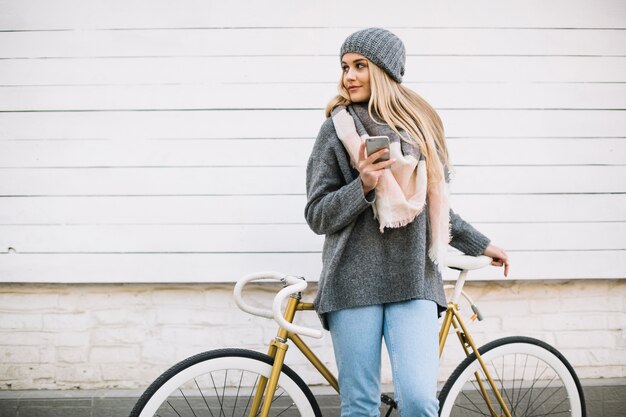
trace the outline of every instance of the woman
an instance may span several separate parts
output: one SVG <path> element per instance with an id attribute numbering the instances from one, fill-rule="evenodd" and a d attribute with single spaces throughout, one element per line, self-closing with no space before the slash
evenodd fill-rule
<path id="1" fill-rule="evenodd" d="M 327 119 L 322 126 L 307 165 L 307 204 L 305 210 L 306 221 L 315 233 L 324 234 L 323 265 L 315 306 L 324 327 L 331 332 L 338 369 L 343 416 L 378 416 L 380 401 L 380 366 L 381 344 L 384 337 L 392 367 L 395 397 L 403 417 L 437 416 L 438 316 L 446 307 L 441 276 L 448 244 L 470 255 L 484 254 L 493 258 L 492 264 L 505 267 L 504 274 L 508 276 L 508 259 L 505 251 L 491 244 L 489 240 L 449 208 L 447 190 L 449 164 L 442 123 L 434 109 L 416 93 L 401 85 L 405 62 L 405 50 L 402 41 L 391 32 L 377 27 L 354 32 L 344 41 L 340 53 L 342 73 L 338 95 L 326 106 Z M 389 147 L 367 156 L 363 139 L 368 136 L 388 136 L 391 143 Z M 376 161 L 387 153 L 391 157 L 386 161 Z"/>

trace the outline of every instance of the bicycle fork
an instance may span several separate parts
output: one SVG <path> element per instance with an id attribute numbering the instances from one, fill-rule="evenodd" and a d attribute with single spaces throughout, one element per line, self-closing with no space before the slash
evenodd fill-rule
<path id="1" fill-rule="evenodd" d="M 270 346 L 268 350 L 268 356 L 274 359 L 269 379 L 263 376 L 259 378 L 258 384 L 249 415 L 249 417 L 268 417 L 273 398 L 275 394 L 288 346 L 286 342 L 288 334 L 286 330 L 281 327 L 278 332 L 277 336 L 270 342 Z M 299 294 L 290 297 L 287 304 L 284 315 L 285 320 L 291 323 L 294 318 L 300 298 Z M 261 414 L 257 413 L 262 402 Z M 265 395 L 265 401 L 262 400 Z"/>
<path id="2" fill-rule="evenodd" d="M 443 350 L 450 326 L 453 326 L 464 350 L 467 357 L 473 352 L 494 394 L 506 417 L 511 417 L 511 414 L 502 397 L 500 392 L 488 371 L 480 353 L 464 324 L 457 312 L 458 305 L 451 303 L 448 307 L 440 333 L 440 357 Z M 480 390 L 492 417 L 503 417 L 496 412 L 483 381 L 477 370 L 474 374 Z"/>

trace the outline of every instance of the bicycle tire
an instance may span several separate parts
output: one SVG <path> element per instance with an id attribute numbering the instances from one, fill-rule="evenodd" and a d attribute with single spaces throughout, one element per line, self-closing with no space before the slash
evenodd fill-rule
<path id="1" fill-rule="evenodd" d="M 150 385 L 139 399 L 130 413 L 130 417 L 202 416 L 227 417 L 239 416 L 248 417 L 252 394 L 260 375 L 269 377 L 272 367 L 273 359 L 267 355 L 254 351 L 230 348 L 207 351 L 185 359 L 167 370 Z M 289 366 L 283 365 L 272 407 L 269 416 L 282 416 L 321 417 L 320 409 L 311 391 L 301 378 Z"/>
<path id="2" fill-rule="evenodd" d="M 498 388 L 512 416 L 557 416 L 586 417 L 584 396 L 580 382 L 573 368 L 560 352 L 545 342 L 530 337 L 514 336 L 496 340 L 479 348 L 479 352 Z M 471 417 L 475 415 L 492 416 L 480 392 L 474 374 L 476 370 L 483 371 L 473 352 L 456 369 L 446 382 L 439 396 L 440 410 L 439 415 L 445 417 Z M 504 415 L 495 395 L 483 375 L 480 375 L 497 415 Z"/>

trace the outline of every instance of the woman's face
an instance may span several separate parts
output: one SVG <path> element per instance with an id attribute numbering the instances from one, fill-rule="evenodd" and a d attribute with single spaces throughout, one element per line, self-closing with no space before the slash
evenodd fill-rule
<path id="1" fill-rule="evenodd" d="M 342 78 L 343 86 L 348 91 L 351 102 L 364 102 L 368 101 L 371 95 L 369 68 L 367 59 L 363 56 L 356 53 L 350 52 L 343 55 L 341 64 L 343 73 Z"/>

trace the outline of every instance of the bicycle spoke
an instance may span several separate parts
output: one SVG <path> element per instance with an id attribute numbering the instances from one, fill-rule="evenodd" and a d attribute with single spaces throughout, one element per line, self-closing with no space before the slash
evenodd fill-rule
<path id="1" fill-rule="evenodd" d="M 539 415 L 534 415 L 538 417 L 544 416 L 558 414 L 565 413 L 569 413 L 569 410 L 565 410 L 557 413 L 553 413 L 553 411 L 566 401 L 567 401 L 567 397 L 566 397 L 562 400 L 549 411 L 545 414 Z"/>
<path id="2" fill-rule="evenodd" d="M 472 404 L 475 408 L 475 410 L 468 407 L 457 404 L 456 407 L 457 408 L 461 409 L 480 414 L 480 415 L 488 417 L 491 417 L 491 415 L 481 411 L 472 400 L 466 397 Z"/>
<path id="3" fill-rule="evenodd" d="M 222 394 L 222 403 L 225 403 L 225 391 L 227 383 L 227 377 L 228 371 L 227 369 L 224 376 L 224 380 Z M 225 412 L 224 415 L 225 417 Z"/>
<path id="4" fill-rule="evenodd" d="M 535 404 L 539 399 L 548 387 L 557 376 L 555 375 L 552 379 L 548 384 L 547 386 L 542 389 L 533 401 L 534 402 L 529 402 L 529 407 Z M 539 404 L 540 405 L 534 408 L 536 409 L 546 401 L 548 399 L 546 399 Z M 547 368 L 544 368 L 544 370 L 541 375 L 543 375 L 543 374 Z M 533 382 L 533 386 L 534 388 L 534 384 Z"/>
<path id="5" fill-rule="evenodd" d="M 511 410 L 511 411 L 513 415 L 517 415 L 517 409 L 523 398 L 524 398 L 526 394 L 525 392 L 522 396 L 523 384 L 525 380 L 526 369 L 528 364 L 529 355 L 526 355 L 525 358 L 523 369 L 522 376 L 520 380 L 519 391 L 518 399 L 516 403 L 513 405 L 512 403 L 513 410 Z"/>
<path id="6" fill-rule="evenodd" d="M 557 414 L 563 414 L 570 415 L 570 410 L 563 410 L 565 411 L 555 412 L 557 413 L 553 412 L 552 411 L 546 414 L 541 414 L 538 415 L 534 413 L 532 417 L 538 417 L 553 416 Z"/>
<path id="7" fill-rule="evenodd" d="M 509 398 L 508 391 L 504 389 L 504 380 L 502 379 L 498 373 L 497 367 L 493 363 L 493 361 L 491 361 L 492 364 L 494 369 L 493 369 L 496 374 L 497 380 L 501 382 L 500 383 L 501 389 L 500 388 L 501 394 L 503 391 L 510 405 L 511 403 L 511 399 Z M 502 374 L 504 374 L 504 358 L 502 358 Z M 503 412 L 503 409 L 504 410 L 500 404 L 500 411 Z"/>
<path id="8" fill-rule="evenodd" d="M 207 407 L 207 409 L 211 415 L 211 417 L 214 417 L 209 405 L 201 389 L 198 384 L 196 379 L 194 377 L 194 381 L 198 390 L 204 401 Z"/>
<path id="9" fill-rule="evenodd" d="M 539 361 L 536 361 L 535 369 L 533 377 L 533 382 L 531 385 L 529 390 L 527 391 L 530 393 L 528 402 L 531 403 L 533 395 L 533 392 L 534 386 L 537 380 L 537 373 L 539 366 Z"/>
<path id="10" fill-rule="evenodd" d="M 294 406 L 294 403 L 291 404 L 291 405 L 274 417 L 278 417 Z"/>
<path id="11" fill-rule="evenodd" d="M 272 400 L 272 404 L 286 393 L 283 390 L 281 393 Z"/>
<path id="12" fill-rule="evenodd" d="M 247 410 L 250 404 L 251 399 L 252 401 L 252 396 L 254 395 L 257 384 L 260 376 L 258 374 L 257 376 L 249 396 L 248 401 L 244 410 L 244 412 L 241 417 L 245 417 L 247 413 Z"/>
<path id="13" fill-rule="evenodd" d="M 172 409 L 179 417 L 182 417 L 180 413 L 178 413 L 178 412 L 172 405 L 168 400 L 167 403 Z"/>
<path id="14" fill-rule="evenodd" d="M 487 414 L 483 413 L 473 400 L 462 390 L 461 393 L 473 406 L 478 413 L 484 415 L 488 417 L 491 417 Z M 481 391 L 479 386 L 478 385 L 478 380 L 475 381 L 471 379 L 469 381 L 472 385 L 474 388 L 475 392 L 479 393 L 482 397 L 482 391 Z M 458 407 L 463 408 L 470 411 L 475 411 L 467 407 Z"/>
<path id="15" fill-rule="evenodd" d="M 480 396 L 483 396 L 483 393 L 478 384 L 478 379 L 477 382 L 471 381 L 475 389 L 475 392 L 480 394 Z M 481 413 L 480 408 L 471 400 L 467 394 L 463 393 L 467 400 L 477 409 L 479 413 Z M 487 398 L 488 399 L 483 398 L 486 404 L 489 397 L 489 393 L 488 390 L 485 390 L 485 394 L 484 394 Z M 488 386 L 488 383 L 485 378 L 485 380 L 483 380 L 483 387 L 485 384 L 486 381 Z"/>
<path id="16" fill-rule="evenodd" d="M 513 371 L 512 386 L 511 399 L 510 403 L 511 407 L 514 404 L 515 400 L 515 392 L 516 370 L 517 354 L 516 352 L 513 356 L 514 361 L 513 362 Z M 514 411 L 510 410 L 512 414 L 513 412 Z"/>
<path id="17" fill-rule="evenodd" d="M 556 378 L 557 376 L 555 375 L 550 381 L 546 387 L 544 387 L 537 397 L 538 398 L 534 401 L 536 402 L 542 395 L 545 391 L 552 383 Z M 550 399 L 550 396 L 547 396 L 543 401 L 533 408 L 533 412 L 541 407 L 544 403 Z M 533 403 L 529 405 L 529 407 L 535 404 Z"/>
<path id="18" fill-rule="evenodd" d="M 179 387 L 179 390 L 184 399 L 192 413 L 193 413 L 194 417 L 198 417 L 197 416 L 187 398 L 184 394 L 184 392 Z"/>
<path id="19" fill-rule="evenodd" d="M 282 396 L 285 392 L 284 391 L 280 393 L 280 395 L 274 397 L 271 402 L 270 404 L 274 404 L 274 402 Z M 256 417 L 258 417 L 260 414 L 262 408 L 261 406 L 258 412 L 257 411 Z M 278 387 L 278 385 L 276 389 L 280 388 Z M 267 402 L 267 397 L 266 400 Z"/>
<path id="20" fill-rule="evenodd" d="M 538 397 L 533 401 L 532 399 L 535 386 L 539 379 L 545 372 L 548 368 L 544 367 L 538 378 L 537 376 L 537 372 L 539 367 L 539 363 L 538 360 L 535 366 L 535 370 L 531 386 L 526 391 L 523 396 L 521 396 L 518 400 L 518 404 L 529 394 L 530 394 L 528 402 L 529 405 L 533 404 L 535 400 L 536 401 Z M 520 390 L 522 386 L 520 383 Z M 527 358 L 528 360 L 528 356 L 527 354 Z M 539 397 L 541 394 L 540 392 Z M 516 408 L 517 410 L 517 405 Z M 527 409 L 528 411 L 528 406 Z"/>
<path id="21" fill-rule="evenodd" d="M 215 382 L 213 377 L 213 373 L 210 373 L 210 375 L 213 385 L 216 396 L 216 398 L 220 406 L 220 417 L 224 414 L 223 409 L 223 404 L 222 400 L 219 396 Z"/>
<path id="22" fill-rule="evenodd" d="M 234 406 L 233 407 L 233 411 L 231 415 L 231 417 L 234 417 L 235 409 L 236 411 L 236 406 L 239 396 L 239 394 L 241 387 L 243 376 L 243 371 L 242 369 L 236 395 L 235 400 Z"/>

